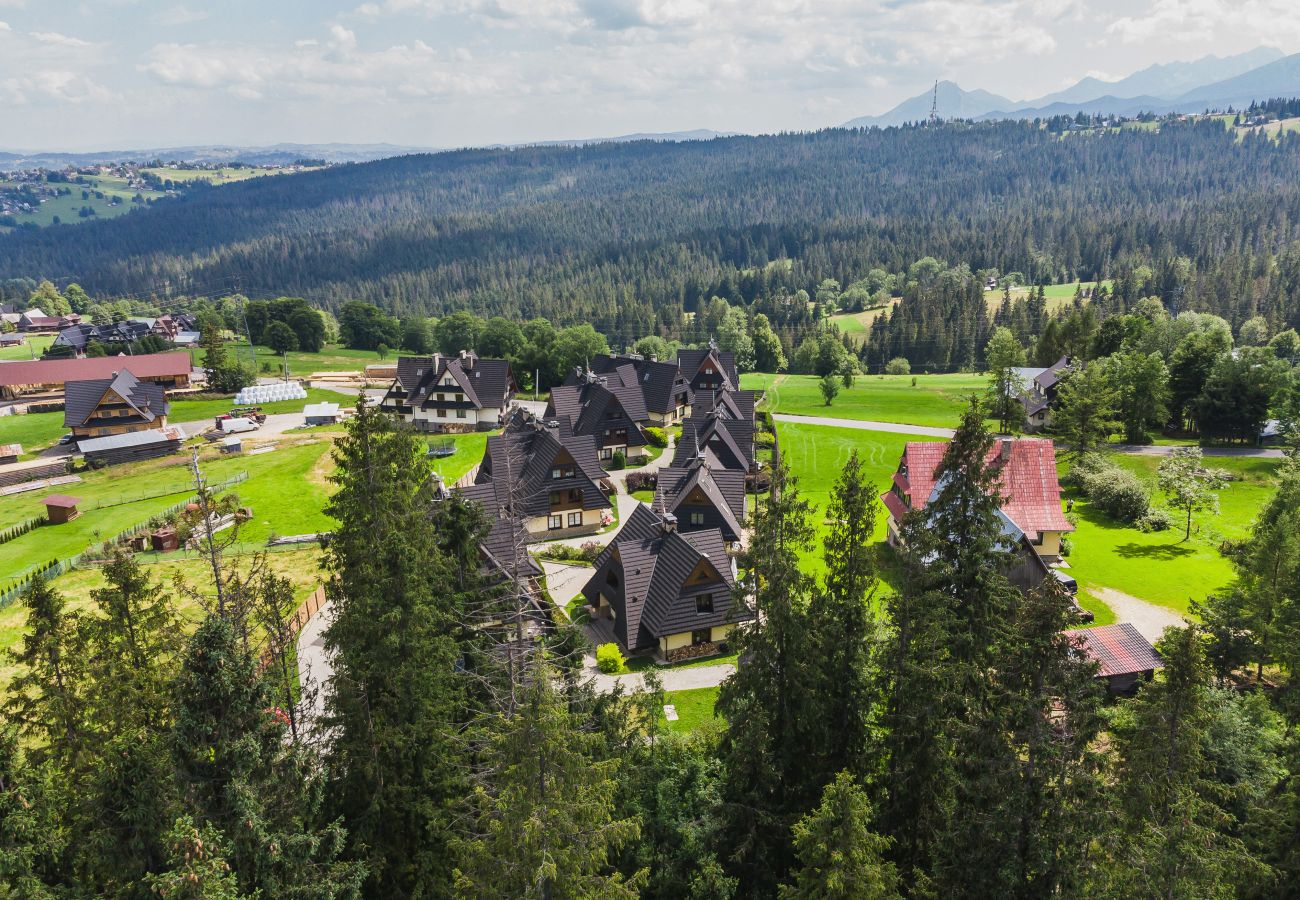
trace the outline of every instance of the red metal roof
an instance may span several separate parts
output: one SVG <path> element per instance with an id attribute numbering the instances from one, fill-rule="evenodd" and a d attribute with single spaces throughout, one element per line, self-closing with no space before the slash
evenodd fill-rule
<path id="1" fill-rule="evenodd" d="M 892 491 L 888 491 L 881 495 L 881 499 L 890 515 L 898 522 L 907 514 L 907 508 L 901 499 Z"/>
<path id="2" fill-rule="evenodd" d="M 1093 628 L 1067 630 L 1062 633 L 1076 640 L 1083 653 L 1099 664 L 1099 676 L 1106 677 L 1143 673 L 1162 667 L 1162 661 L 1152 646 L 1130 622 Z"/>
<path id="3" fill-rule="evenodd" d="M 180 351 L 136 356 L 123 355 L 100 357 L 4 362 L 0 363 L 0 386 L 35 385 L 108 378 L 123 370 L 129 371 L 138 378 L 149 378 L 188 375 L 192 369 L 189 353 Z"/>
<path id="4" fill-rule="evenodd" d="M 987 462 L 998 467 L 1000 476 L 1000 492 L 1004 499 L 1002 510 L 1020 529 L 1032 537 L 1044 531 L 1072 532 L 1075 528 L 1062 513 L 1053 442 L 1049 438 L 998 439 L 988 454 Z M 935 476 L 948 446 L 948 442 L 908 442 L 903 457 L 913 508 L 922 508 L 928 501 L 935 485 Z"/>
<path id="5" fill-rule="evenodd" d="M 42 502 L 48 507 L 73 508 L 80 502 L 80 499 L 66 495 L 57 494 L 53 494 L 44 498 Z"/>

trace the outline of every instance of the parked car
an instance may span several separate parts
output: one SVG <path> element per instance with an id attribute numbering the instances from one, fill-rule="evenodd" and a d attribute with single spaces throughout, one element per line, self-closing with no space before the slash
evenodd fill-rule
<path id="1" fill-rule="evenodd" d="M 68 433 L 60 437 L 58 444 L 60 446 L 65 446 L 71 444 L 75 441 L 75 437 L 72 433 Z"/>

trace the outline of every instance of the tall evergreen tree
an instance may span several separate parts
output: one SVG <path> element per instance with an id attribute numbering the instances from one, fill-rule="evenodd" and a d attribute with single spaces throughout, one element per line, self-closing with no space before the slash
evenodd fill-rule
<path id="1" fill-rule="evenodd" d="M 468 790 L 457 732 L 468 719 L 457 669 L 460 656 L 455 636 L 460 623 L 453 571 L 441 550 L 429 513 L 434 496 L 427 463 L 417 438 L 370 404 L 361 404 L 335 448 L 337 490 L 326 511 L 337 521 L 326 556 L 333 576 L 327 587 L 333 618 L 325 634 L 326 649 L 334 655 L 334 674 L 327 700 L 328 756 L 333 806 L 345 819 L 353 852 L 367 861 L 370 871 L 368 894 L 387 897 L 447 895 L 451 889 L 455 805 Z"/>
<path id="2" fill-rule="evenodd" d="M 827 786 L 820 806 L 796 824 L 793 830 L 795 851 L 799 862 L 792 883 L 780 888 L 781 900 L 887 900 L 900 897 L 897 874 L 892 863 L 883 858 L 890 841 L 870 831 L 872 812 L 867 796 L 847 772 L 842 772 Z"/>
<path id="3" fill-rule="evenodd" d="M 618 850 L 639 834 L 636 819 L 615 819 L 614 795 L 617 759 L 596 760 L 597 736 L 583 730 L 556 685 L 558 672 L 542 657 L 531 662 L 514 715 L 495 718 L 483 755 L 484 776 L 474 791 L 472 836 L 461 844 L 456 875 L 457 896 L 471 898 L 529 897 L 570 897 L 635 898 L 645 873 L 626 879 L 612 868 Z"/>
<path id="4" fill-rule="evenodd" d="M 1062 442 L 1067 445 L 1070 455 L 1075 459 L 1104 447 L 1113 433 L 1119 429 L 1115 411 L 1117 400 L 1115 390 L 1101 365 L 1092 364 L 1067 375 L 1062 381 L 1052 419 L 1053 427 Z"/>
<path id="5" fill-rule="evenodd" d="M 1025 365 L 1026 353 L 1009 328 L 997 328 L 984 349 L 989 380 L 988 393 L 988 413 L 999 421 L 999 428 L 1002 433 L 1010 433 L 1024 425 L 1025 417 L 1021 396 L 1026 387 L 1016 369 Z"/>
<path id="6" fill-rule="evenodd" d="M 800 565 L 800 553 L 810 548 L 813 534 L 808 522 L 809 506 L 799 495 L 796 481 L 781 464 L 773 472 L 771 492 L 755 516 L 751 539 L 740 563 L 747 576 L 737 587 L 740 600 L 754 607 L 758 621 L 740 629 L 734 643 L 746 662 L 720 689 L 716 708 L 729 724 L 719 748 L 726 776 L 723 794 L 726 825 L 721 841 L 728 868 L 739 878 L 741 894 L 771 894 L 785 877 L 792 860 L 787 834 L 795 821 L 814 805 L 821 787 L 810 778 L 805 766 L 808 749 L 808 718 L 805 707 L 813 684 L 807 607 L 813 584 Z"/>

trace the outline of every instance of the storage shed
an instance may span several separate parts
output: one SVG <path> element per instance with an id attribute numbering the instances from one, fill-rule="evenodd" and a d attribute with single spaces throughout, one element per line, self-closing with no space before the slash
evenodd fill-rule
<path id="1" fill-rule="evenodd" d="M 0 445 L 0 464 L 7 464 L 16 463 L 23 452 L 20 444 L 15 443 L 11 444 Z"/>
<path id="2" fill-rule="evenodd" d="M 169 426 L 165 428 L 132 432 L 99 438 L 80 440 L 78 445 L 87 463 L 93 466 L 111 465 L 158 457 L 178 452 L 184 434 L 177 426 Z"/>
<path id="3" fill-rule="evenodd" d="M 329 425 L 336 424 L 341 419 L 340 404 L 331 402 L 320 402 L 322 403 L 309 404 L 304 407 L 305 422 L 307 426 Z"/>
<path id="4" fill-rule="evenodd" d="M 80 515 L 76 505 L 81 502 L 79 498 L 58 494 L 46 496 L 42 501 L 46 508 L 47 521 L 52 525 L 63 524 L 71 521 Z"/>
<path id="5" fill-rule="evenodd" d="M 1081 651 L 1090 659 L 1098 663 L 1098 678 L 1105 679 L 1111 693 L 1130 693 L 1135 690 L 1140 680 L 1150 680 L 1154 675 L 1154 670 L 1163 667 L 1163 663 L 1151 643 L 1130 622 L 1093 628 L 1068 630 L 1062 633 L 1076 640 Z"/>

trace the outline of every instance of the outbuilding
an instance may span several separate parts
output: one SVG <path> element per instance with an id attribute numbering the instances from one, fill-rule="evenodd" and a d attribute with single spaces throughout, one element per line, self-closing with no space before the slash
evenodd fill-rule
<path id="1" fill-rule="evenodd" d="M 53 494 L 46 497 L 42 501 L 46 508 L 47 519 L 50 525 L 64 524 L 71 521 L 79 516 L 79 510 L 77 509 L 80 499 L 66 495 L 58 494 Z"/>
<path id="2" fill-rule="evenodd" d="M 22 447 L 19 443 L 0 445 L 0 465 L 7 464 L 16 463 L 23 452 Z"/>
<path id="3" fill-rule="evenodd" d="M 322 402 L 306 405 L 303 410 L 306 426 L 332 425 L 338 423 L 341 418 L 340 404 L 332 402 Z"/>
<path id="4" fill-rule="evenodd" d="M 1081 652 L 1099 665 L 1097 677 L 1105 680 L 1111 693 L 1126 694 L 1134 692 L 1140 682 L 1153 679 L 1155 669 L 1164 667 L 1160 657 L 1152 645 L 1131 622 L 1092 628 L 1068 630 L 1062 633 L 1073 639 Z"/>

